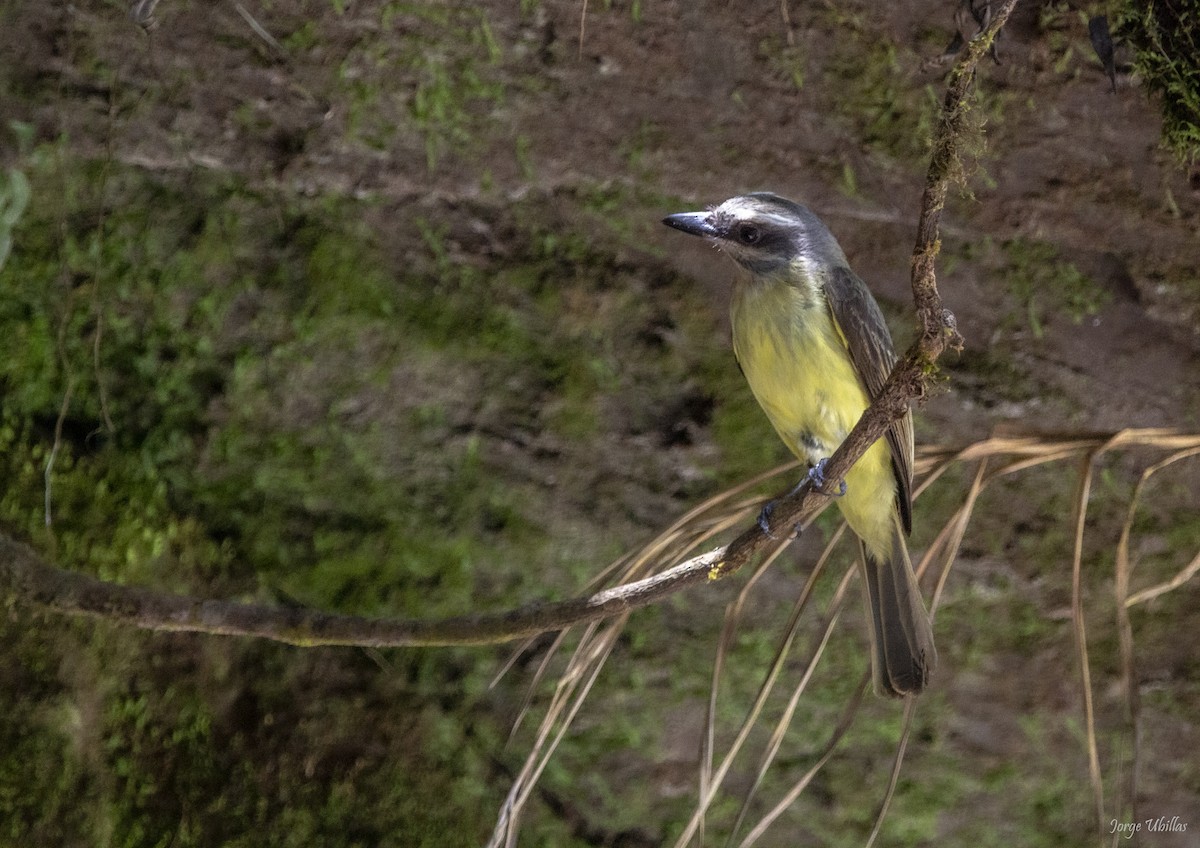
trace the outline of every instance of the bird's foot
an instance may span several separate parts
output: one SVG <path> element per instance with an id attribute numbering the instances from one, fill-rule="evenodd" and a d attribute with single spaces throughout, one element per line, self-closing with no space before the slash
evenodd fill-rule
<path id="1" fill-rule="evenodd" d="M 770 517 L 774 510 L 776 505 L 776 500 L 772 500 L 763 505 L 757 520 L 757 524 L 762 531 L 768 538 L 776 539 L 770 528 Z"/>
<path id="2" fill-rule="evenodd" d="M 770 517 L 776 506 L 778 500 L 771 500 L 765 504 L 760 512 L 757 522 L 758 526 L 767 537 L 773 540 L 777 538 L 772 531 L 770 524 Z M 801 534 L 803 528 L 801 524 L 797 523 L 793 528 L 790 539 L 795 538 Z"/>
<path id="3" fill-rule="evenodd" d="M 789 496 L 796 493 L 809 483 L 815 491 L 830 497 L 840 497 L 845 495 L 847 491 L 847 485 L 845 481 L 841 481 L 836 492 L 826 490 L 825 468 L 829 459 L 823 458 L 810 468 L 807 475 L 789 492 Z"/>
<path id="4" fill-rule="evenodd" d="M 811 467 L 806 475 L 785 497 L 789 497 L 795 494 L 807 485 L 811 485 L 814 490 L 831 497 L 840 497 L 845 495 L 847 491 L 847 484 L 843 480 L 839 485 L 837 492 L 826 491 L 826 482 L 824 472 L 827 462 L 827 458 L 822 458 L 815 465 Z M 771 500 L 764 505 L 756 522 L 765 535 L 773 539 L 775 538 L 770 528 L 770 518 L 777 504 L 777 500 Z M 798 524 L 794 527 L 792 537 L 798 536 L 802 529 L 802 525 Z"/>

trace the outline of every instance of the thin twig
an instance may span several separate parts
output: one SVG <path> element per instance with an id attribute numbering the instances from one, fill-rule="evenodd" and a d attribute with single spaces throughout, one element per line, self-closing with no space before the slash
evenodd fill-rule
<path id="1" fill-rule="evenodd" d="M 787 46 L 791 47 L 795 47 L 795 34 L 793 30 L 792 23 L 788 6 L 788 0 L 780 0 L 780 9 Z"/>
<path id="2" fill-rule="evenodd" d="M 1115 815 L 1129 814 L 1122 820 L 1138 821 L 1137 787 L 1140 771 L 1141 727 L 1140 689 L 1134 670 L 1134 651 L 1132 625 L 1130 611 L 1132 605 L 1129 591 L 1133 567 L 1130 551 L 1130 541 L 1137 510 L 1149 481 L 1156 473 L 1180 460 L 1200 455 L 1200 446 L 1176 452 L 1145 469 L 1134 489 L 1117 546 L 1114 588 L 1121 663 L 1121 680 L 1125 703 L 1125 717 L 1130 738 L 1129 762 L 1122 782 L 1118 782 L 1123 797 L 1117 797 Z M 1175 577 L 1187 575 L 1184 579 L 1163 584 L 1164 591 L 1171 591 L 1191 576 L 1186 568 Z M 1200 568 L 1200 552 L 1189 567 L 1193 573 Z M 1144 593 L 1149 598 L 1157 595 Z"/>
<path id="3" fill-rule="evenodd" d="M 578 59 L 582 59 L 584 47 L 586 18 L 588 4 L 588 0 L 583 0 L 581 7 L 579 27 L 578 50 Z"/>
<path id="4" fill-rule="evenodd" d="M 76 382 L 72 375 L 68 379 L 58 414 L 55 422 L 54 439 L 44 467 L 44 524 L 48 529 L 52 524 L 52 473 L 62 441 L 62 433 L 65 420 L 68 413 Z"/>
<path id="5" fill-rule="evenodd" d="M 287 56 L 286 51 L 282 44 L 269 33 L 252 15 L 241 3 L 234 0 L 233 5 L 236 10 L 243 19 L 260 38 L 274 51 L 280 56 Z"/>

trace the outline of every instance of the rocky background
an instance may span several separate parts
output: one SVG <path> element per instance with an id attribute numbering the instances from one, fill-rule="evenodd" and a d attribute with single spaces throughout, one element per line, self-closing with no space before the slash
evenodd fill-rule
<path id="1" fill-rule="evenodd" d="M 944 90 L 940 56 L 955 33 L 952 2 L 641 2 L 196 2 L 52 4 L 3 0 L 0 33 L 0 158 L 32 188 L 0 281 L 0 529 L 61 565 L 111 580 L 185 593 L 378 615 L 435 617 L 574 595 L 599 570 L 707 497 L 787 458 L 736 370 L 725 317 L 729 267 L 708 249 L 658 225 L 662 216 L 764 188 L 801 200 L 825 218 L 905 343 L 912 335 L 907 278 L 930 134 Z M 156 634 L 47 614 L 10 599 L 0 631 L 0 843 L 72 846 L 443 846 L 481 844 L 531 740 L 528 725 L 507 741 L 546 644 L 536 644 L 496 686 L 490 685 L 512 648 L 387 651 L 308 649 L 207 636 Z M 973 112 L 983 129 L 944 221 L 940 284 L 967 346 L 943 358 L 945 388 L 918 411 L 918 444 L 961 447 L 1004 427 L 1053 431 L 1200 426 L 1200 174 L 1160 150 L 1157 102 L 1125 71 L 1114 91 L 1088 40 L 1089 3 L 1023 2 L 980 76 Z M 1094 845 L 1096 828 L 1069 611 L 1076 461 L 1016 473 L 985 491 L 946 587 L 936 626 L 942 668 L 924 697 L 880 844 Z M 522 845 L 670 845 L 695 801 L 703 716 L 730 580 L 636 614 L 528 810 Z M 1200 845 L 1199 588 L 1192 582 L 1133 612 L 1140 715 L 1137 807 L 1115 807 L 1134 739 L 1124 714 L 1113 608 L 1113 550 L 1139 473 L 1164 453 L 1130 448 L 1102 461 L 1091 496 L 1083 572 L 1107 817 L 1120 822 L 1177 816 L 1187 830 L 1137 835 L 1151 846 Z M 901 719 L 901 705 L 872 698 L 832 761 L 759 845 L 863 845 L 885 791 Z M 743 718 L 831 515 L 767 573 L 729 658 L 717 736 Z M 850 604 L 755 809 L 760 813 L 810 766 L 866 662 L 860 609 Z M 1138 586 L 1169 578 L 1200 548 L 1200 472 L 1191 460 L 1159 474 L 1137 512 L 1133 545 Z M 974 467 L 961 465 L 937 482 L 917 503 L 917 551 L 964 500 Z M 746 757 L 714 811 L 708 842 L 723 841 L 756 764 Z"/>

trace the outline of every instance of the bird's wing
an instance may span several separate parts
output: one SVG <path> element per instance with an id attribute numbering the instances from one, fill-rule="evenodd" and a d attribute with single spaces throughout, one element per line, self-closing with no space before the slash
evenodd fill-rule
<path id="1" fill-rule="evenodd" d="M 849 267 L 835 267 L 828 274 L 824 287 L 832 315 L 845 341 L 854 367 L 871 401 L 879 395 L 897 359 L 884 317 L 865 283 Z M 911 411 L 891 425 L 886 434 L 892 457 L 893 469 L 897 482 L 897 498 L 905 532 L 911 532 L 911 498 L 914 445 Z"/>

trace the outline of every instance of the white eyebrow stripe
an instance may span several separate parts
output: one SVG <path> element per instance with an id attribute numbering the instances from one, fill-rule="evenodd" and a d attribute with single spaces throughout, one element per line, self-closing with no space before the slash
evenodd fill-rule
<path id="1" fill-rule="evenodd" d="M 763 205 L 750 198 L 739 198 L 731 199 L 719 207 L 719 211 L 728 214 L 736 220 L 742 221 L 751 220 L 765 224 L 786 227 L 796 224 L 794 218 L 789 216 L 764 209 Z"/>

